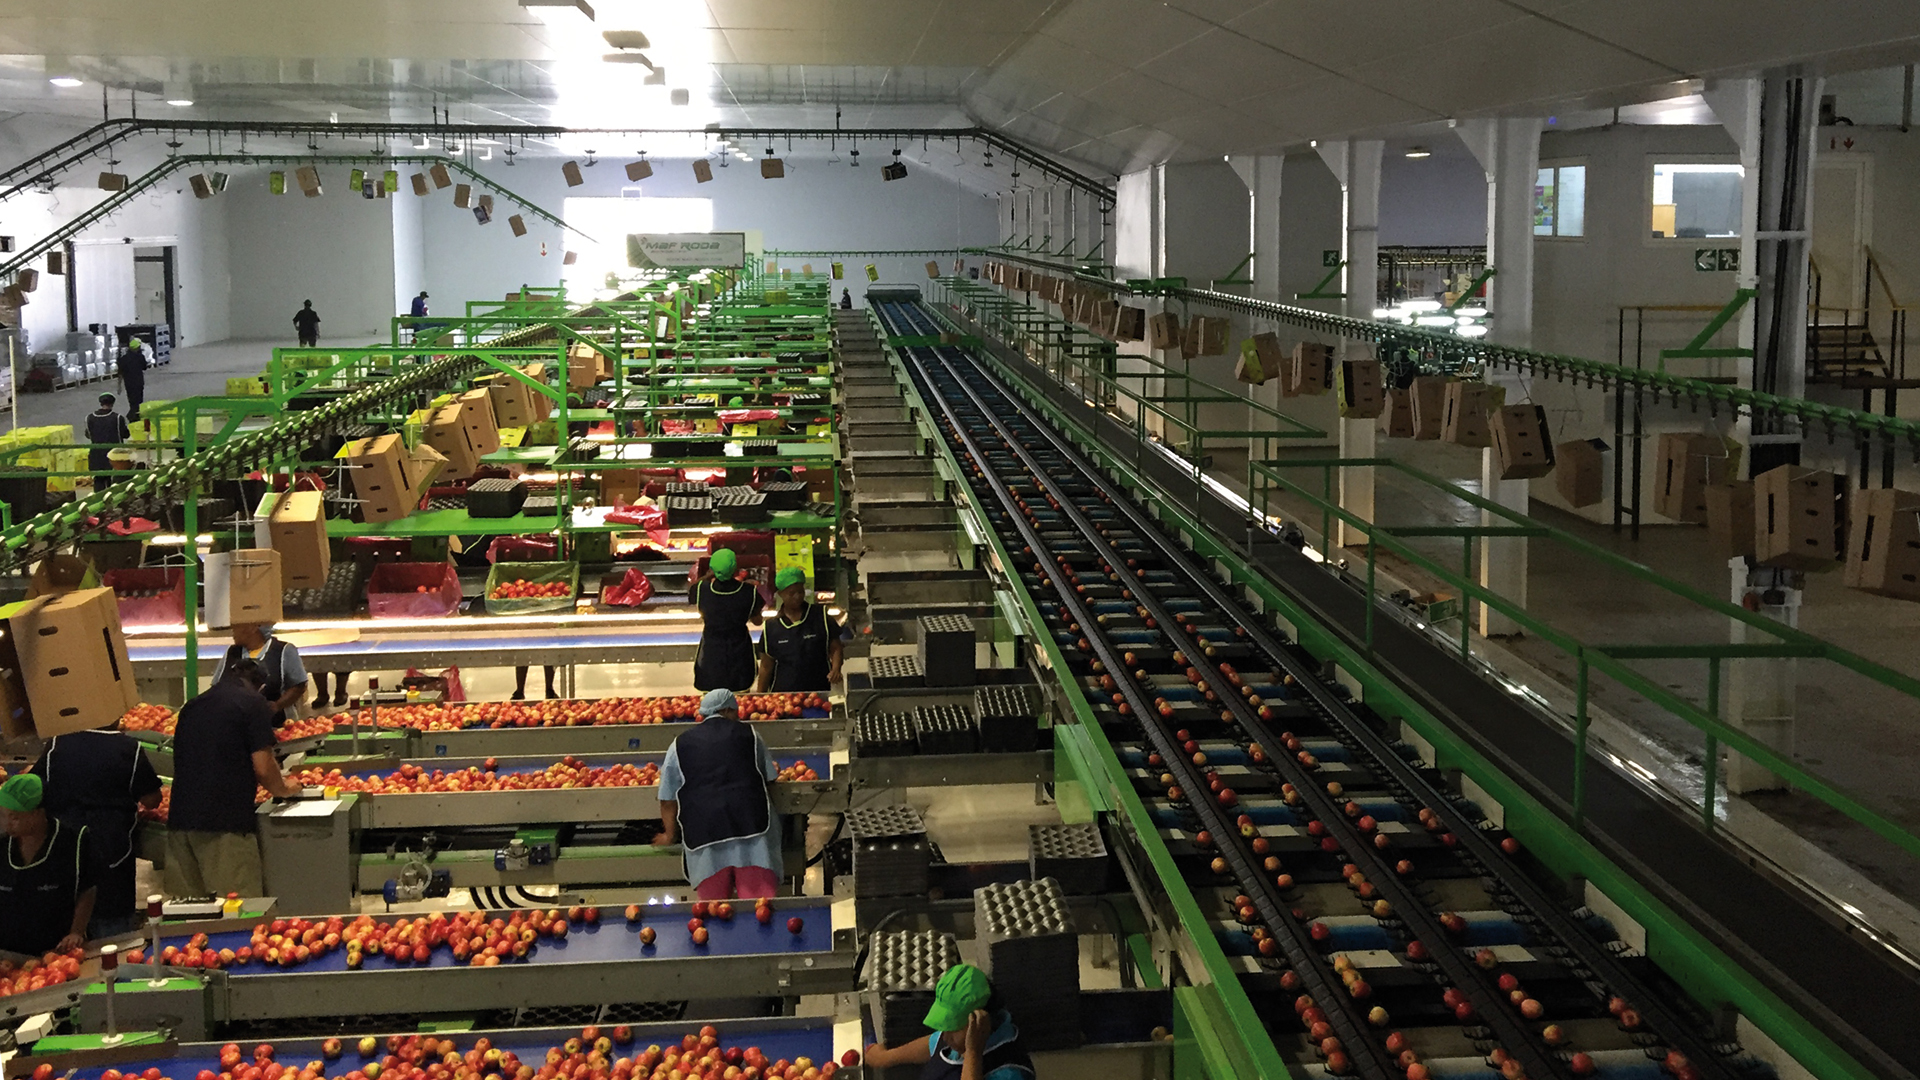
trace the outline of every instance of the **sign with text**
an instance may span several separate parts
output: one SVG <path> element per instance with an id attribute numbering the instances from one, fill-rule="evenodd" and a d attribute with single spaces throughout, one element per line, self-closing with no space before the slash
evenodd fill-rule
<path id="1" fill-rule="evenodd" d="M 628 266 L 646 269 L 665 268 L 711 268 L 744 266 L 747 260 L 745 233 L 726 233 L 651 233 L 631 234 L 627 236 Z"/>
<path id="2" fill-rule="evenodd" d="M 1739 248 L 1701 248 L 1694 251 L 1694 266 L 1697 272 L 1723 272 L 1728 271 L 1737 272 L 1739 268 Z"/>

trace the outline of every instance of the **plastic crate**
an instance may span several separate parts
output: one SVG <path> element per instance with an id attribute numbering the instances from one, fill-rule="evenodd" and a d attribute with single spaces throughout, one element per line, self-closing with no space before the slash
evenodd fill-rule
<path id="1" fill-rule="evenodd" d="M 122 628 L 176 626 L 184 623 L 185 595 L 184 569 L 177 567 L 144 567 L 106 571 L 100 582 L 115 591 Z"/>
<path id="2" fill-rule="evenodd" d="M 511 517 L 520 512 L 528 493 L 528 486 L 522 481 L 502 479 L 483 479 L 470 484 L 466 491 L 469 516 L 475 518 L 502 518 Z"/>
<path id="3" fill-rule="evenodd" d="M 486 584 L 485 609 L 490 614 L 525 614 L 554 611 L 569 611 L 573 609 L 579 592 L 579 565 L 572 562 L 496 562 L 489 571 Z M 563 597 L 539 598 L 510 598 L 496 599 L 493 594 L 498 585 L 519 580 L 540 584 L 563 581 L 569 585 L 569 593 Z"/>
<path id="4" fill-rule="evenodd" d="M 371 618 L 435 618 L 448 616 L 458 612 L 461 600 L 461 588 L 455 568 L 451 563 L 394 562 L 375 565 L 368 579 L 368 611 Z"/>

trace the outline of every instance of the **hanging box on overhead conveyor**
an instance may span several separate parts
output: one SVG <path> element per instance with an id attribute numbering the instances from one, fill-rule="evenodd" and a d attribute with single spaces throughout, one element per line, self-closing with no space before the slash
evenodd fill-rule
<path id="1" fill-rule="evenodd" d="M 473 476 L 480 466 L 482 454 L 473 443 L 469 432 L 462 422 L 462 408 L 457 403 L 433 410 L 422 432 L 422 441 L 446 458 L 445 475 L 451 479 L 460 480 Z"/>
<path id="2" fill-rule="evenodd" d="M 315 491 L 298 491 L 283 494 L 269 493 L 265 498 L 274 501 L 267 515 L 267 536 L 273 549 L 279 553 L 283 587 L 290 589 L 316 589 L 324 587 L 330 571 L 331 560 L 322 493 Z"/>
<path id="3" fill-rule="evenodd" d="M 393 521 L 406 517 L 415 508 L 424 489 L 444 468 L 447 459 L 430 446 L 423 445 L 408 450 L 398 434 L 387 434 L 370 439 L 356 440 L 346 445 L 345 452 L 355 497 L 358 501 L 363 521 L 370 523 Z"/>
<path id="4" fill-rule="evenodd" d="M 283 589 L 280 553 L 273 549 L 241 549 L 230 553 L 227 595 L 230 625 L 269 624 L 279 622 L 283 617 Z"/>
<path id="5" fill-rule="evenodd" d="M 32 734 L 44 738 L 113 724 L 139 702 L 114 590 L 99 588 L 27 600 L 0 608 L 0 736 L 10 739 Z"/>
<path id="6" fill-rule="evenodd" d="M 500 427 L 525 427 L 547 418 L 551 411 L 551 399 L 518 378 L 502 373 L 494 376 L 483 384 L 488 392 L 496 424 Z M 519 370 L 537 382 L 545 383 L 545 364 L 535 363 Z"/>

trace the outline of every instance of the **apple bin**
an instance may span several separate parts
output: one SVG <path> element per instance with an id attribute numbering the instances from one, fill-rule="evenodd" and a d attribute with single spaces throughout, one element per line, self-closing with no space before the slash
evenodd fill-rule
<path id="1" fill-rule="evenodd" d="M 457 573 L 451 563 L 392 562 L 375 565 L 368 579 L 368 610 L 371 618 L 433 618 L 447 616 L 458 612 L 462 593 Z"/>
<path id="2" fill-rule="evenodd" d="M 490 569 L 486 583 L 485 606 L 488 613 L 511 615 L 573 610 L 579 591 L 579 565 L 573 562 L 496 562 Z M 565 593 L 554 587 L 555 595 L 515 596 L 496 594 L 522 583 L 536 587 L 565 585 Z"/>
<path id="3" fill-rule="evenodd" d="M 115 591 L 121 626 L 125 628 L 181 625 L 185 618 L 185 593 L 184 570 L 179 567 L 142 567 L 107 571 L 102 577 L 100 584 Z"/>

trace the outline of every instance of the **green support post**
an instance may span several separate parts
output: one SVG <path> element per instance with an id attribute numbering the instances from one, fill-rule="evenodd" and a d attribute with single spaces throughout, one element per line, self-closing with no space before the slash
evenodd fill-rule
<path id="1" fill-rule="evenodd" d="M 1336 265 L 1309 291 L 1295 294 L 1295 299 L 1303 300 L 1318 299 L 1345 299 L 1346 292 L 1326 292 L 1327 288 L 1347 265 L 1344 259 Z"/>

